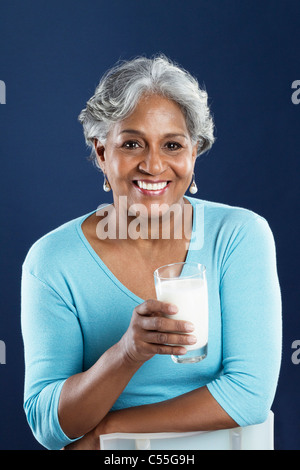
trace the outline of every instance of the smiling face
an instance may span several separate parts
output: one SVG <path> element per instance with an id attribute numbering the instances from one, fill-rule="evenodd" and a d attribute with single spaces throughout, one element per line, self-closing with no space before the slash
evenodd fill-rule
<path id="1" fill-rule="evenodd" d="M 191 181 L 197 152 L 197 144 L 193 145 L 187 128 L 185 118 L 179 106 L 174 102 L 158 95 L 143 96 L 132 114 L 123 120 L 113 125 L 108 135 L 104 147 L 98 140 L 94 141 L 99 165 L 107 177 L 113 192 L 114 204 L 118 209 L 118 197 L 127 196 L 127 208 L 134 204 L 143 204 L 149 213 L 152 204 L 166 204 L 170 206 L 177 203 L 183 204 L 183 197 Z"/>

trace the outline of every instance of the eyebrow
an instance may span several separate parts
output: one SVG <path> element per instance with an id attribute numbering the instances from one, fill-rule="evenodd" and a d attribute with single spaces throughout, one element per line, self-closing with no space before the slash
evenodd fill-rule
<path id="1" fill-rule="evenodd" d="M 134 129 L 126 129 L 122 131 L 121 130 L 120 134 L 126 133 L 137 134 L 135 135 L 145 136 L 145 134 L 141 131 Z M 164 137 L 167 138 L 176 137 L 180 136 L 185 138 L 186 139 L 188 138 L 186 134 L 180 133 L 174 132 L 176 133 L 170 133 L 164 134 L 163 138 Z"/>

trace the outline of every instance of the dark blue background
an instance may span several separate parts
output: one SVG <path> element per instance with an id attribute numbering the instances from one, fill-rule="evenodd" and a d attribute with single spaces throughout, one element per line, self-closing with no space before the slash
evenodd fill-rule
<path id="1" fill-rule="evenodd" d="M 300 449 L 300 367 L 291 362 L 291 342 L 300 338 L 298 261 L 299 151 L 300 107 L 291 102 L 291 83 L 300 78 L 299 57 L 300 35 L 300 2 L 296 0 L 266 0 L 262 2 L 249 0 L 160 0 L 156 1 L 120 0 L 103 1 L 89 0 L 0 0 L 0 79 L 5 81 L 7 89 L 7 105 L 0 105 L 0 189 L 1 258 L 0 287 L 0 340 L 6 341 L 7 363 L 0 366 L 0 449 L 42 449 L 31 434 L 22 409 L 24 370 L 23 347 L 20 329 L 20 281 L 21 265 L 29 248 L 35 240 L 58 225 L 94 209 L 100 203 L 111 199 L 102 191 L 102 177 L 87 160 L 88 153 L 77 118 L 104 71 L 119 59 L 128 59 L 140 54 L 163 52 L 192 72 L 207 89 L 216 125 L 217 140 L 211 151 L 196 163 L 196 178 L 201 198 L 249 208 L 267 218 L 273 231 L 277 243 L 278 265 L 283 300 L 284 336 L 282 371 L 273 408 L 275 415 L 275 443 L 277 449 Z"/>

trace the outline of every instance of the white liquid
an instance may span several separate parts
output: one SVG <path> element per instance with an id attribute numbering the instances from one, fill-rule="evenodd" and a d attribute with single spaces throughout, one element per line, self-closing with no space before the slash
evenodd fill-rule
<path id="1" fill-rule="evenodd" d="M 197 342 L 192 345 L 182 345 L 188 350 L 192 350 L 200 348 L 206 345 L 208 341 L 208 304 L 207 283 L 202 279 L 176 279 L 174 280 L 166 280 L 159 282 L 156 286 L 156 291 L 158 300 L 174 304 L 178 307 L 178 313 L 171 315 L 165 315 L 169 318 L 192 322 L 195 328 L 191 334 L 197 337 Z"/>

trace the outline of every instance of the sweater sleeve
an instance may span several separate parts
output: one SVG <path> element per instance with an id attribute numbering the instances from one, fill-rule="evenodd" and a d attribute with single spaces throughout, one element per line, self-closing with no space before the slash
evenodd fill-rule
<path id="1" fill-rule="evenodd" d="M 61 428 L 58 417 L 58 405 L 61 390 L 65 381 L 69 376 L 82 371 L 83 353 L 83 343 L 80 325 L 74 307 L 65 300 L 52 288 L 23 267 L 21 297 L 21 322 L 25 353 L 25 373 L 24 408 L 29 425 L 35 437 L 39 443 L 48 449 L 55 450 L 60 449 L 73 441 L 66 436 Z"/>
<path id="2" fill-rule="evenodd" d="M 238 233 L 233 236 L 227 247 L 222 261 L 220 281 L 220 293 L 222 324 L 223 371 L 221 375 L 207 385 L 210 392 L 227 413 L 241 426 L 261 423 L 266 420 L 273 401 L 277 385 L 281 358 L 281 297 L 277 273 L 275 247 L 272 233 L 267 222 L 261 217 L 257 216 L 242 226 Z"/>

